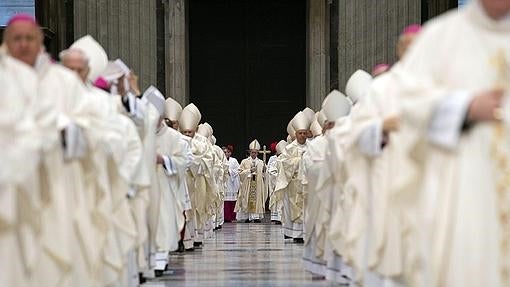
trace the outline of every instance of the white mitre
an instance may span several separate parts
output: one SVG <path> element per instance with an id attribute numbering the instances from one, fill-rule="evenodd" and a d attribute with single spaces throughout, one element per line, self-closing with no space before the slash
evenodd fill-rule
<path id="1" fill-rule="evenodd" d="M 252 141 L 249 145 L 249 150 L 260 150 L 260 145 L 259 143 L 256 139 Z"/>
<path id="2" fill-rule="evenodd" d="M 292 125 L 292 120 L 290 121 L 289 122 L 287 126 L 287 131 L 288 135 L 292 138 L 295 138 L 295 131 Z"/>
<path id="3" fill-rule="evenodd" d="M 170 97 L 166 99 L 165 103 L 166 109 L 166 113 L 165 117 L 171 120 L 172 121 L 178 121 L 182 112 L 182 107 L 177 101 Z"/>
<path id="4" fill-rule="evenodd" d="M 108 57 L 106 52 L 102 46 L 90 35 L 86 35 L 77 40 L 71 45 L 69 49 L 74 49 L 82 51 L 86 55 L 88 62 L 89 70 L 88 79 L 91 81 L 95 81 L 106 68 L 108 65 Z M 65 51 L 62 52 L 65 53 Z"/>
<path id="5" fill-rule="evenodd" d="M 302 111 L 307 117 L 310 121 L 311 122 L 312 122 L 315 116 L 315 112 L 310 108 L 308 107 L 306 108 Z"/>
<path id="6" fill-rule="evenodd" d="M 192 130 L 196 130 L 198 125 L 200 121 L 200 118 L 195 109 L 196 109 L 192 103 L 184 108 L 179 119 L 179 127 L 181 131 Z"/>
<path id="7" fill-rule="evenodd" d="M 203 136 L 208 139 L 209 139 L 211 135 L 210 130 L 206 125 L 202 124 L 198 125 L 197 133 Z"/>
<path id="8" fill-rule="evenodd" d="M 333 122 L 342 117 L 349 115 L 352 105 L 350 101 L 347 97 L 337 90 L 332 90 L 324 100 L 322 106 L 322 110 L 327 120 Z"/>
<path id="9" fill-rule="evenodd" d="M 323 110 L 320 110 L 317 114 L 316 116 L 317 118 L 318 123 L 320 124 L 323 129 L 326 123 L 327 119 L 325 115 Z"/>
<path id="10" fill-rule="evenodd" d="M 366 93 L 371 84 L 373 79 L 371 75 L 365 71 L 361 70 L 358 70 L 352 74 L 347 83 L 345 89 L 346 94 L 354 104 L 360 101 Z"/>
<path id="11" fill-rule="evenodd" d="M 283 140 L 281 140 L 276 146 L 276 150 L 277 154 L 281 154 L 284 150 L 287 145 L 287 142 Z"/>
<path id="12" fill-rule="evenodd" d="M 297 131 L 304 130 L 308 131 L 310 128 L 311 120 L 302 112 L 298 112 L 294 117 L 292 121 L 292 125 L 293 129 L 297 132 Z"/>
<path id="13" fill-rule="evenodd" d="M 310 129 L 314 138 L 315 137 L 322 135 L 322 128 L 320 124 L 318 123 L 317 119 L 314 119 L 314 120 L 310 126 Z"/>

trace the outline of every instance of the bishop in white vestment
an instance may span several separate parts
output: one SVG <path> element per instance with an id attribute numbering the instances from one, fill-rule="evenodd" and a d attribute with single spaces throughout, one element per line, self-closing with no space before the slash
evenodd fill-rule
<path id="1" fill-rule="evenodd" d="M 423 286 L 510 286 L 510 258 L 509 193 L 508 178 L 509 142 L 508 125 L 510 106 L 507 98 L 510 80 L 510 1 L 474 0 L 463 9 L 446 14 L 428 23 L 402 61 L 401 69 L 397 73 L 404 125 L 410 125 L 415 136 L 406 143 L 411 157 L 414 161 L 414 168 L 406 168 L 401 175 L 416 192 L 421 192 L 421 208 L 417 214 L 422 235 L 423 258 L 426 267 L 421 274 L 425 275 Z"/>

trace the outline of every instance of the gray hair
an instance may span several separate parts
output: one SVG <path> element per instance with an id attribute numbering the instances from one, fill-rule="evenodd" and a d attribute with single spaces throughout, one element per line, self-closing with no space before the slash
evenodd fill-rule
<path id="1" fill-rule="evenodd" d="M 87 55 L 80 49 L 73 48 L 69 48 L 69 49 L 64 50 L 59 53 L 59 57 L 62 62 L 66 57 L 73 55 L 78 55 L 84 60 L 86 65 L 88 66 L 89 64 L 89 59 Z"/>

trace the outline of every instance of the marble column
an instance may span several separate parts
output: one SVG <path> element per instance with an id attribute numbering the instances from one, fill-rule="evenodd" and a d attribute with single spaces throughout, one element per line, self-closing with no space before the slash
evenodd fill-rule
<path id="1" fill-rule="evenodd" d="M 329 91 L 329 7 L 328 0 L 308 0 L 307 48 L 307 93 L 306 102 L 309 107 L 315 110 L 320 110 L 322 101 Z"/>
<path id="2" fill-rule="evenodd" d="M 166 10 L 165 21 L 166 55 L 165 59 L 166 73 L 166 95 L 173 98 L 184 106 L 188 103 L 189 99 L 188 52 L 187 36 L 188 30 L 186 11 L 187 7 L 187 1 L 183 0 L 168 0 L 165 2 Z"/>

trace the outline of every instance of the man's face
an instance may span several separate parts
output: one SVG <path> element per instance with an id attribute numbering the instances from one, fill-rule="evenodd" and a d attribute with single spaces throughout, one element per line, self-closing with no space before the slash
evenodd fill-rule
<path id="1" fill-rule="evenodd" d="M 89 71 L 88 63 L 84 57 L 78 53 L 73 52 L 69 52 L 63 59 L 62 64 L 69 69 L 74 71 L 78 74 L 80 78 L 84 83 L 86 82 Z"/>
<path id="2" fill-rule="evenodd" d="M 510 13 L 510 0 L 480 0 L 488 16 L 489 16 L 495 20 L 498 20 L 504 17 Z"/>
<path id="3" fill-rule="evenodd" d="M 42 33 L 39 28 L 32 23 L 24 21 L 20 21 L 10 25 L 6 30 L 4 34 L 4 40 L 9 54 L 15 58 L 31 66 L 35 65 L 37 57 L 42 47 L 43 38 Z"/>
<path id="4" fill-rule="evenodd" d="M 416 38 L 418 34 L 416 33 L 412 34 L 409 34 L 401 36 L 401 37 L 399 40 L 397 47 L 397 55 L 399 59 L 402 59 L 408 49 L 414 41 Z"/>
<path id="5" fill-rule="evenodd" d="M 296 139 L 299 144 L 303 144 L 305 143 L 308 136 L 308 130 L 298 130 L 300 131 L 296 131 Z"/>
<path id="6" fill-rule="evenodd" d="M 253 159 L 257 158 L 258 155 L 258 151 L 256 150 L 250 150 L 250 157 Z"/>
<path id="7" fill-rule="evenodd" d="M 388 71 L 390 67 L 385 65 L 380 65 L 382 66 L 379 66 L 374 69 L 373 68 L 372 75 L 374 77 L 376 77 Z"/>
<path id="8" fill-rule="evenodd" d="M 226 157 L 229 158 L 230 158 L 232 153 L 231 152 L 229 149 L 226 148 L 222 151 L 224 151 Z"/>
<path id="9" fill-rule="evenodd" d="M 126 76 L 124 75 L 118 79 L 118 87 L 117 85 L 118 90 L 118 94 L 122 96 L 125 96 L 127 94 L 128 90 L 126 90 L 125 83 L 124 85 Z"/>
<path id="10" fill-rule="evenodd" d="M 195 131 L 193 130 L 185 130 L 181 131 L 182 134 L 191 138 L 193 138 L 195 135 Z"/>

